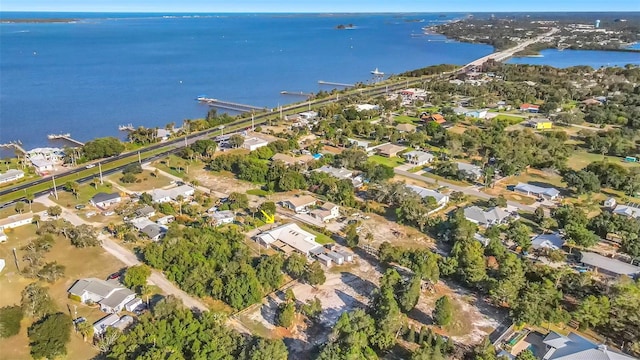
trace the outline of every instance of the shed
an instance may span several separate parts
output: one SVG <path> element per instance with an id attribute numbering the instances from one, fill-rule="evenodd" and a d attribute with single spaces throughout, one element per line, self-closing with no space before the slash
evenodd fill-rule
<path id="1" fill-rule="evenodd" d="M 325 267 L 330 267 L 332 263 L 332 259 L 326 255 L 324 254 L 319 254 L 318 256 L 317 254 L 317 259 L 321 264 L 327 266 Z"/>
<path id="2" fill-rule="evenodd" d="M 611 208 L 616 208 L 614 207 L 618 204 L 617 203 L 615 199 L 616 198 L 610 197 L 604 201 L 604 207 Z"/>
<path id="3" fill-rule="evenodd" d="M 142 305 L 142 299 L 138 298 L 134 298 L 134 299 L 125 304 L 125 309 L 128 311 L 132 312 Z"/>
<path id="4" fill-rule="evenodd" d="M 342 251 L 335 251 L 339 254 L 343 256 L 345 261 L 348 262 L 353 262 L 353 254 L 349 252 L 341 250 Z"/>
<path id="5" fill-rule="evenodd" d="M 327 256 L 332 259 L 332 261 L 336 263 L 338 265 L 342 265 L 344 262 L 344 257 L 338 253 L 333 251 L 329 251 L 331 252 L 326 253 L 326 257 Z"/>

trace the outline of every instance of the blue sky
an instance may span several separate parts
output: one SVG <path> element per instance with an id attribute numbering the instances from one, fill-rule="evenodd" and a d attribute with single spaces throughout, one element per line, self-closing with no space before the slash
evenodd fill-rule
<path id="1" fill-rule="evenodd" d="M 535 1 L 489 0 L 482 1 L 476 0 L 287 0 L 233 0 L 229 1 L 211 0 L 1 0 L 0 11 L 57 11 L 132 12 L 464 12 L 562 11 L 640 11 L 640 0 L 615 0 L 609 1 L 597 0 L 539 0 Z"/>

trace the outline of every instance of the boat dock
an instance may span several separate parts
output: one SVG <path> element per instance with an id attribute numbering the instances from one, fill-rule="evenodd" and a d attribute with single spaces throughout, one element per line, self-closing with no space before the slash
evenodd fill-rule
<path id="1" fill-rule="evenodd" d="M 312 97 L 316 95 L 312 93 L 305 93 L 301 91 L 300 92 L 284 91 L 279 92 L 283 95 L 292 95 L 297 96 Z"/>
<path id="2" fill-rule="evenodd" d="M 261 111 L 265 110 L 265 108 L 249 105 L 231 102 L 219 100 L 218 99 L 202 97 L 198 97 L 197 100 L 202 103 L 206 104 L 212 107 L 226 109 L 241 112 L 246 112 Z"/>
<path id="3" fill-rule="evenodd" d="M 353 87 L 356 85 L 352 84 L 343 83 L 335 82 L 331 82 L 320 80 L 318 82 L 319 85 L 342 86 L 340 87 Z"/>
<path id="4" fill-rule="evenodd" d="M 119 125 L 118 128 L 119 131 L 128 131 L 132 132 L 136 130 L 135 129 L 134 126 L 130 123 L 131 124 L 123 125 Z"/>
<path id="5" fill-rule="evenodd" d="M 27 152 L 22 146 L 22 142 L 18 140 L 19 141 L 13 141 L 8 143 L 0 144 L 0 148 L 13 148 L 23 154 L 27 154 Z"/>
<path id="6" fill-rule="evenodd" d="M 80 147 L 84 146 L 84 143 L 81 142 L 77 140 L 71 138 L 71 134 L 70 133 L 67 133 L 63 134 L 51 134 L 47 136 L 49 140 L 54 140 L 58 139 L 65 140 L 71 143 Z"/>

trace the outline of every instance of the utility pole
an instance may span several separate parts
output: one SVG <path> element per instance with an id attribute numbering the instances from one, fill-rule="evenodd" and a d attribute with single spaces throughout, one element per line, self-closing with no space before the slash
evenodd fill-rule
<path id="1" fill-rule="evenodd" d="M 253 111 L 251 116 L 252 124 L 251 129 L 253 132 L 255 128 L 254 121 L 254 116 Z"/>
<path id="2" fill-rule="evenodd" d="M 13 250 L 14 259 L 16 267 L 19 273 L 21 271 L 19 265 L 18 259 L 17 256 L 16 249 L 15 247 L 11 250 Z"/>
<path id="3" fill-rule="evenodd" d="M 142 165 L 141 161 L 141 157 L 140 150 L 138 150 L 138 161 L 140 165 Z"/>
<path id="4" fill-rule="evenodd" d="M 55 177 L 56 176 L 52 175 L 53 186 L 54 190 L 54 195 L 56 199 L 57 200 L 58 200 L 58 196 L 57 189 L 55 181 Z"/>
<path id="5" fill-rule="evenodd" d="M 101 164 L 99 161 L 98 165 L 99 167 L 99 171 L 100 183 L 103 184 L 103 177 L 101 168 Z"/>

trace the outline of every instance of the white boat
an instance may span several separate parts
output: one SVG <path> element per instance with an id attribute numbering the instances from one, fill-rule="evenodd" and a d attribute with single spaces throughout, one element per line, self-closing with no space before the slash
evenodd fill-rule
<path id="1" fill-rule="evenodd" d="M 384 75 L 384 72 L 379 71 L 378 67 L 377 69 L 376 67 L 375 70 L 371 71 L 371 74 L 378 76 L 380 76 Z"/>
<path id="2" fill-rule="evenodd" d="M 47 135 L 47 138 L 51 140 L 63 138 L 68 137 L 66 138 L 70 137 L 70 133 L 67 133 L 63 134 L 51 134 Z"/>

